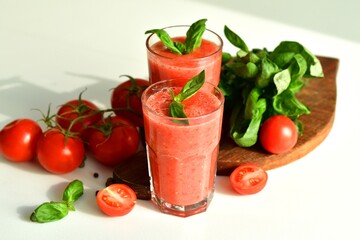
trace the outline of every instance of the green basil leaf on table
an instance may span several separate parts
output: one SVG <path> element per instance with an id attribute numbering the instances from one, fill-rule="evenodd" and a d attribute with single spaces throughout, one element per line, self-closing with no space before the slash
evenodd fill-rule
<path id="1" fill-rule="evenodd" d="M 74 180 L 68 185 L 64 191 L 63 196 L 63 201 L 67 202 L 72 204 L 73 203 L 76 201 L 83 195 L 84 189 L 82 182 L 79 180 Z"/>
<path id="2" fill-rule="evenodd" d="M 65 217 L 68 213 L 68 207 L 66 202 L 47 202 L 42 204 L 37 208 L 35 210 L 31 215 L 30 219 L 34 222 L 43 223 L 51 222 L 59 220 Z"/>
<path id="3" fill-rule="evenodd" d="M 84 189 L 83 184 L 80 180 L 74 180 L 68 184 L 63 193 L 63 202 L 56 202 L 52 201 L 50 202 L 46 202 L 37 207 L 31 215 L 30 220 L 34 222 L 43 223 L 56 221 L 61 219 L 68 215 L 69 210 L 75 211 L 73 203 L 79 199 L 83 194 Z"/>

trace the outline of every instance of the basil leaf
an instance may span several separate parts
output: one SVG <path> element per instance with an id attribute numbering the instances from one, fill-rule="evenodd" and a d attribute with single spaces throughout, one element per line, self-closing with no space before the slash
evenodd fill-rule
<path id="1" fill-rule="evenodd" d="M 245 52 L 249 52 L 249 50 L 245 42 L 235 33 L 231 30 L 225 25 L 224 29 L 224 33 L 226 37 L 229 41 L 232 44 L 236 47 L 237 47 L 241 50 Z"/>
<path id="2" fill-rule="evenodd" d="M 307 62 L 307 66 L 306 77 L 323 77 L 323 72 L 321 64 L 317 57 L 314 55 L 307 49 L 297 42 L 289 41 L 282 41 L 274 50 L 270 55 L 273 60 L 280 68 L 284 68 L 288 64 L 289 64 L 293 57 L 297 54 L 301 54 Z"/>
<path id="3" fill-rule="evenodd" d="M 259 74 L 256 79 L 256 85 L 261 88 L 264 88 L 268 86 L 271 81 L 273 75 L 279 71 L 279 70 L 278 66 L 269 59 L 267 58 L 263 58 L 261 61 L 260 65 L 260 69 Z"/>
<path id="4" fill-rule="evenodd" d="M 251 62 L 246 63 L 240 62 L 234 62 L 228 64 L 228 67 L 232 69 L 236 75 L 242 78 L 246 78 L 247 79 L 252 78 L 256 76 L 258 72 L 258 68 L 257 65 Z"/>
<path id="5" fill-rule="evenodd" d="M 300 54 L 296 54 L 295 56 L 294 54 L 294 58 L 291 65 L 290 64 L 291 78 L 294 79 L 298 79 L 303 77 L 307 70 L 307 63 L 304 57 Z"/>
<path id="6" fill-rule="evenodd" d="M 290 84 L 291 80 L 291 77 L 289 69 L 285 69 L 275 74 L 273 80 L 277 90 L 277 95 L 281 94 L 281 93 L 287 89 Z"/>
<path id="7" fill-rule="evenodd" d="M 181 54 L 183 54 L 185 51 L 185 44 L 181 42 L 174 42 L 174 46 L 178 49 Z"/>
<path id="8" fill-rule="evenodd" d="M 304 127 L 301 121 L 297 119 L 295 119 L 294 122 L 297 128 L 298 134 L 298 136 L 301 136 L 303 134 L 304 128 Z"/>
<path id="9" fill-rule="evenodd" d="M 226 63 L 232 59 L 232 55 L 230 53 L 224 52 L 222 54 L 222 62 L 223 64 Z"/>
<path id="10" fill-rule="evenodd" d="M 290 91 L 294 94 L 295 94 L 301 91 L 306 85 L 307 81 L 304 80 L 300 78 L 296 79 L 292 79 L 292 80 L 288 89 Z"/>
<path id="11" fill-rule="evenodd" d="M 234 141 L 234 142 L 240 146 L 245 147 L 249 147 L 254 145 L 257 141 L 258 137 L 258 133 L 264 112 L 266 111 L 266 100 L 262 98 L 261 97 L 252 110 L 252 116 L 251 120 L 246 120 L 244 125 L 243 123 L 240 129 L 231 129 L 231 137 Z"/>
<path id="12" fill-rule="evenodd" d="M 200 73 L 188 81 L 184 86 L 180 93 L 176 96 L 174 98 L 175 101 L 181 102 L 189 98 L 195 94 L 203 85 L 205 81 L 205 72 L 203 69 Z"/>
<path id="13" fill-rule="evenodd" d="M 258 99 L 262 92 L 260 89 L 255 87 L 255 88 L 252 89 L 248 96 L 245 107 L 245 113 L 244 118 L 246 119 L 250 119 L 252 118 L 253 110 L 256 106 Z"/>
<path id="14" fill-rule="evenodd" d="M 64 201 L 70 204 L 74 203 L 76 201 L 83 195 L 84 191 L 83 183 L 79 180 L 74 180 L 68 185 L 64 191 L 63 196 L 63 201 Z"/>
<path id="15" fill-rule="evenodd" d="M 299 101 L 296 97 L 290 90 L 286 90 L 281 94 L 274 97 L 273 102 L 273 107 L 275 111 L 279 114 L 285 115 L 294 120 L 295 119 L 304 114 L 310 114 L 310 111 L 308 107 Z"/>
<path id="16" fill-rule="evenodd" d="M 173 90 L 172 92 L 170 89 L 170 93 L 173 99 L 173 100 L 170 104 L 170 116 L 177 118 L 187 118 L 186 114 L 185 114 L 183 105 L 181 102 L 193 96 L 203 85 L 205 81 L 205 70 L 202 70 L 200 73 L 188 81 L 184 86 L 178 95 L 174 96 Z"/>
<path id="17" fill-rule="evenodd" d="M 170 113 L 172 117 L 181 118 L 187 118 L 186 114 L 184 112 L 184 107 L 180 102 L 174 101 L 170 103 Z"/>
<path id="18" fill-rule="evenodd" d="M 206 29 L 205 22 L 208 20 L 206 19 L 201 19 L 196 22 L 192 24 L 186 34 L 185 47 L 185 54 L 188 54 L 192 52 L 201 45 L 203 33 L 204 33 Z"/>
<path id="19" fill-rule="evenodd" d="M 74 205 L 72 204 L 82 196 L 84 191 L 83 184 L 80 180 L 75 180 L 68 184 L 63 193 L 63 202 L 47 202 L 42 204 L 31 214 L 30 219 L 31 221 L 36 222 L 43 223 L 60 220 L 68 214 L 69 210 L 75 211 Z"/>
<path id="20" fill-rule="evenodd" d="M 309 51 L 308 49 L 304 48 L 304 50 L 302 54 L 303 56 L 306 60 L 308 64 L 309 68 L 305 75 L 307 76 L 305 77 L 322 77 L 324 76 L 322 66 L 318 58 Z"/>
<path id="21" fill-rule="evenodd" d="M 292 60 L 295 54 L 300 53 L 303 51 L 303 46 L 296 42 L 287 41 L 283 41 L 275 48 L 273 52 L 271 52 L 269 56 L 272 61 L 279 67 L 282 69 L 287 68 L 290 63 Z"/>
<path id="22" fill-rule="evenodd" d="M 174 53 L 179 54 L 188 54 L 193 52 L 196 48 L 200 47 L 202 40 L 203 33 L 205 32 L 206 28 L 205 23 L 208 19 L 200 19 L 192 24 L 189 28 L 186 33 L 186 38 L 184 43 L 178 42 L 174 42 L 167 32 L 165 30 L 161 29 L 154 29 L 146 31 L 145 34 L 151 33 L 155 33 L 157 35 L 164 45 L 167 48 Z"/>
<path id="23" fill-rule="evenodd" d="M 242 57 L 241 61 L 244 62 L 251 62 L 256 64 L 257 63 L 262 59 L 266 57 L 261 57 L 259 56 L 253 52 L 249 52 L 244 56 Z"/>
<path id="24" fill-rule="evenodd" d="M 65 217 L 68 213 L 68 208 L 67 203 L 63 202 L 46 202 L 41 205 L 37 208 L 35 210 L 31 215 L 30 218 L 31 221 L 41 223 L 45 223 L 59 220 Z"/>
<path id="25" fill-rule="evenodd" d="M 151 33 L 155 33 L 159 38 L 162 42 L 166 48 L 167 48 L 171 51 L 177 54 L 182 54 L 182 53 L 177 47 L 174 43 L 172 39 L 165 30 L 161 29 L 152 29 L 154 30 L 149 30 L 144 33 L 146 34 Z"/>

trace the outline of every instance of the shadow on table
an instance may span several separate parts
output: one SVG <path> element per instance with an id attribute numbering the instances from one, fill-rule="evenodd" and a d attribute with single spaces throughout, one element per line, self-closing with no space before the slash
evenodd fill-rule
<path id="1" fill-rule="evenodd" d="M 0 128 L 12 120 L 19 118 L 30 118 L 36 120 L 41 118 L 40 112 L 34 109 L 38 109 L 45 113 L 46 113 L 50 103 L 53 114 L 57 110 L 58 106 L 72 99 L 77 99 L 80 93 L 85 90 L 83 94 L 83 99 L 91 100 L 100 105 L 99 107 L 110 107 L 111 90 L 119 84 L 120 80 L 101 77 L 92 75 L 68 72 L 64 74 L 74 77 L 74 82 L 80 78 L 92 80 L 91 84 L 73 89 L 69 85 L 69 91 L 63 92 L 58 92 L 55 85 L 54 89 L 42 87 L 24 80 L 21 76 L 15 76 L 4 79 L 0 79 Z"/>

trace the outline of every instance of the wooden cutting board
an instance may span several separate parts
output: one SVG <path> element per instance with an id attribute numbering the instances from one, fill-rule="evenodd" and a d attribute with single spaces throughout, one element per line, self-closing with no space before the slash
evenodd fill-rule
<path id="1" fill-rule="evenodd" d="M 243 148 L 236 145 L 233 140 L 226 136 L 226 132 L 223 131 L 223 136 L 220 145 L 217 174 L 220 175 L 230 175 L 233 169 L 242 164 L 249 163 L 255 163 L 267 170 L 283 166 L 301 158 L 318 146 L 326 137 L 330 131 L 334 121 L 336 101 L 336 76 L 339 63 L 339 59 L 324 57 L 319 57 L 324 71 L 324 78 L 318 79 L 311 79 L 308 84 L 297 96 L 300 100 L 310 108 L 312 114 L 301 116 L 300 120 L 304 123 L 304 133 L 298 140 L 297 144 L 290 152 L 278 155 L 266 153 L 259 145 L 249 148 Z M 123 163 L 115 168 L 113 173 L 113 177 L 108 180 L 107 185 L 113 183 L 125 183 L 134 189 L 139 199 L 150 200 L 150 189 L 147 163 L 145 151 L 141 151 L 130 160 Z"/>
<path id="2" fill-rule="evenodd" d="M 233 169 L 242 164 L 249 163 L 255 163 L 267 170 L 283 166 L 301 158 L 314 149 L 327 137 L 332 127 L 335 115 L 336 101 L 336 76 L 339 63 L 338 59 L 326 57 L 318 57 L 322 65 L 324 74 L 324 78 L 316 79 L 311 79 L 302 91 L 297 95 L 298 99 L 310 108 L 311 114 L 302 116 L 299 118 L 302 122 L 304 126 L 304 130 L 303 135 L 299 137 L 296 146 L 290 152 L 282 154 L 270 154 L 264 151 L 259 144 L 249 148 L 243 148 L 238 146 L 227 136 L 227 132 L 223 132 L 223 136 L 221 140 L 217 171 L 218 175 L 229 175 Z"/>

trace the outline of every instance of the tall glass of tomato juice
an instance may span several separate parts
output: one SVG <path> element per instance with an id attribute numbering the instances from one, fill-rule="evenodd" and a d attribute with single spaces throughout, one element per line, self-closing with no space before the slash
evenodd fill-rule
<path id="1" fill-rule="evenodd" d="M 149 78 L 150 83 L 154 83 L 162 80 L 173 79 L 183 79 L 184 81 L 194 76 L 203 70 L 205 70 L 206 79 L 205 80 L 217 86 L 220 80 L 220 76 L 222 55 L 222 50 L 223 42 L 220 36 L 207 28 L 203 34 L 201 45 L 191 53 L 182 55 L 174 53 L 167 49 L 160 40 L 156 34 L 150 34 L 146 41 Z M 163 29 L 172 37 L 173 41 L 177 41 L 184 42 L 186 37 L 186 33 L 190 26 L 184 25 L 177 26 L 172 26 Z"/>
<path id="2" fill-rule="evenodd" d="M 144 117 L 144 124 L 149 170 L 152 200 L 162 212 L 178 216 L 185 217 L 206 211 L 213 196 L 217 162 L 221 132 L 224 101 L 224 97 L 220 90 L 213 84 L 205 82 L 203 87 L 191 98 L 183 102 L 184 108 L 187 118 L 174 118 L 169 116 L 169 105 L 172 100 L 169 89 L 178 94 L 186 81 L 178 80 L 161 81 L 151 85 L 145 90 L 142 96 L 142 102 Z"/>

